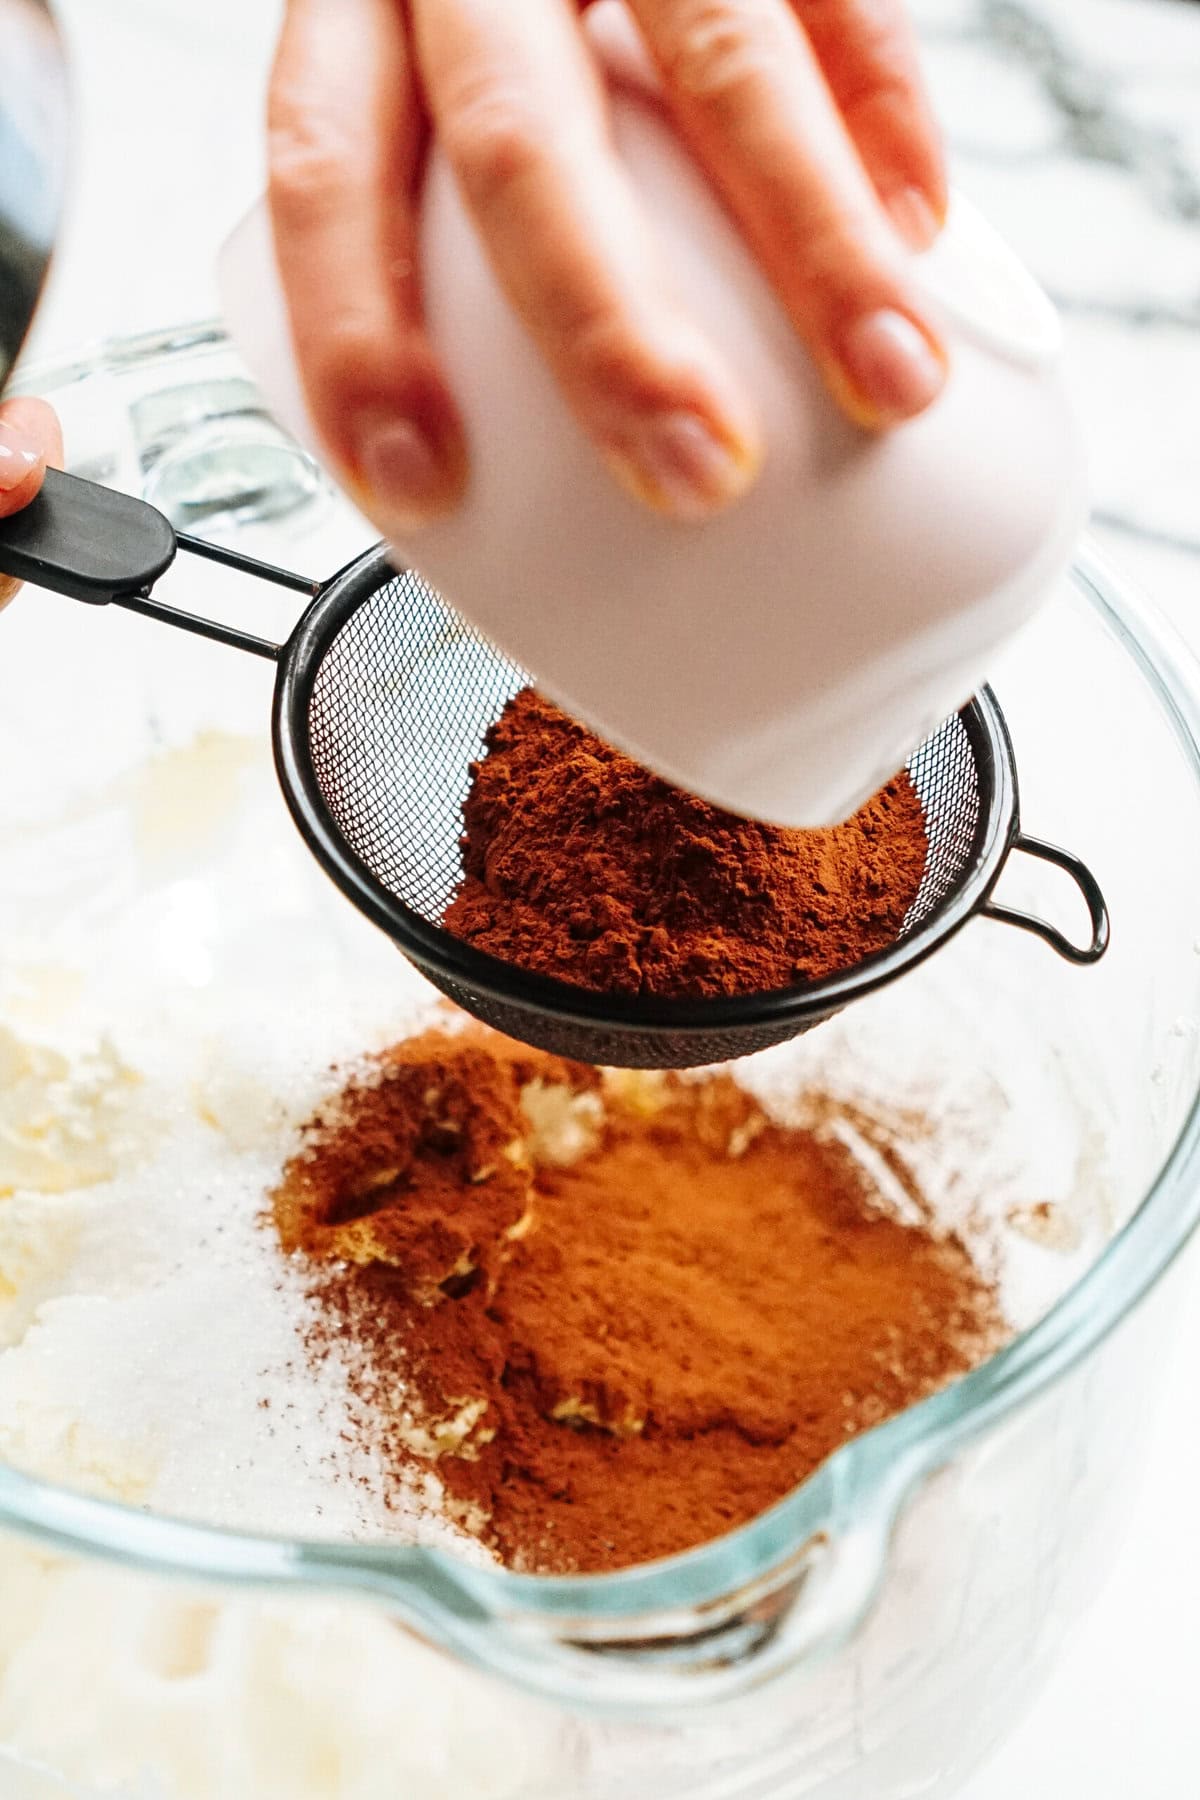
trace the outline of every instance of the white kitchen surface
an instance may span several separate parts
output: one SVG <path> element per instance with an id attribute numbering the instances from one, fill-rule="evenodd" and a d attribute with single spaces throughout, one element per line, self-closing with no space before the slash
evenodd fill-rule
<path id="1" fill-rule="evenodd" d="M 918 0 L 931 75 L 954 150 L 957 177 L 1031 262 L 1065 312 L 1075 382 L 1090 435 L 1098 534 L 1117 563 L 1159 601 L 1200 651 L 1200 4 L 1195 0 Z M 261 95 L 278 8 L 275 0 L 55 0 L 72 42 L 78 119 L 75 195 L 52 286 L 36 329 L 35 352 L 59 352 L 100 336 L 203 316 L 215 310 L 213 251 L 262 181 Z M 961 1800 L 1182 1800 L 1200 1793 L 1200 1557 L 1196 1543 L 1200 1417 L 1191 1386 L 1200 1376 L 1200 1257 L 1191 1258 L 1175 1352 L 1165 1367 L 1145 1485 L 1115 1572 L 1033 1712 Z"/>

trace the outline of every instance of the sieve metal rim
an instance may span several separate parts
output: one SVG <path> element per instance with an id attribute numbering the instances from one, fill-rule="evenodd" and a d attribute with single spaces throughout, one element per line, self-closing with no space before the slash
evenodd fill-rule
<path id="1" fill-rule="evenodd" d="M 752 994 L 703 999 L 608 995 L 523 970 L 466 944 L 398 899 L 351 848 L 324 799 L 311 752 L 308 718 L 316 677 L 332 644 L 355 611 L 389 579 L 410 572 L 378 545 L 334 576 L 302 614 L 281 655 L 272 709 L 272 738 L 277 774 L 289 811 L 308 848 L 340 890 L 424 972 L 522 1011 L 637 1035 L 816 1022 L 908 971 L 943 945 L 985 907 L 1019 838 L 1019 793 L 1013 745 L 996 696 L 986 685 L 958 714 L 970 741 L 980 783 L 979 815 L 963 878 L 912 932 L 845 971 L 815 983 Z"/>

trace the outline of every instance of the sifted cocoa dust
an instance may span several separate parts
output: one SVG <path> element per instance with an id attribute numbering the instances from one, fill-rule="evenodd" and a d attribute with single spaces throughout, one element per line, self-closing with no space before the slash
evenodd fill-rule
<path id="1" fill-rule="evenodd" d="M 381 1449 L 399 1483 L 434 1467 L 452 1512 L 510 1567 L 545 1572 L 611 1570 L 690 1548 L 750 1519 L 795 1487 L 847 1438 L 926 1395 L 989 1353 L 1003 1327 L 994 1298 L 961 1245 L 888 1217 L 866 1171 L 834 1136 L 778 1125 L 724 1072 L 697 1079 L 606 1074 L 563 1062 L 476 1028 L 430 1033 L 392 1050 L 313 1124 L 273 1198 L 283 1246 L 310 1257 L 321 1314 L 308 1353 L 348 1359 L 360 1405 L 359 1427 Z"/>
<path id="2" fill-rule="evenodd" d="M 901 773 L 845 824 L 825 830 L 790 830 L 740 819 L 668 785 L 527 688 L 517 694 L 485 736 L 485 758 L 472 765 L 462 841 L 464 879 L 442 918 L 447 930 L 497 958 L 601 992 L 705 997 L 762 991 L 821 980 L 894 942 L 921 885 L 928 849 L 922 806 L 908 773 Z"/>

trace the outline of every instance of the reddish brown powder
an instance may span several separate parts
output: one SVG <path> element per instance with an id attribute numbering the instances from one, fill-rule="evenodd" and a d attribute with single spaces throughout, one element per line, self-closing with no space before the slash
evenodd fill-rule
<path id="1" fill-rule="evenodd" d="M 548 1572 L 615 1569 L 697 1545 L 754 1516 L 793 1488 L 848 1437 L 917 1400 L 979 1360 L 1001 1329 L 994 1299 L 962 1246 L 888 1217 L 865 1171 L 831 1135 L 777 1125 L 727 1076 L 605 1078 L 472 1027 L 460 1035 L 435 1032 L 396 1049 L 314 1124 L 273 1199 L 283 1245 L 311 1256 L 322 1313 L 309 1353 L 349 1357 L 360 1405 L 359 1428 L 382 1448 L 398 1482 L 434 1464 L 452 1509 L 511 1566 Z M 569 1167 L 529 1157 L 529 1116 L 568 1111 L 586 1149 Z"/>
<path id="2" fill-rule="evenodd" d="M 921 803 L 907 773 L 899 775 L 846 823 L 828 830 L 797 831 L 754 823 L 716 809 L 655 777 L 527 688 L 516 695 L 486 735 L 484 759 L 472 765 L 470 790 L 464 806 L 463 881 L 442 920 L 447 929 L 483 951 L 531 970 L 600 991 L 698 997 L 755 992 L 821 979 L 894 942 L 920 886 L 928 849 Z"/>

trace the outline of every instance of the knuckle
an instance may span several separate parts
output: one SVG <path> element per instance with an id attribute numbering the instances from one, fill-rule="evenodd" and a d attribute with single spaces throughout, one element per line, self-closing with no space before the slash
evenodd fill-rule
<path id="1" fill-rule="evenodd" d="M 294 229 L 319 224 L 332 217 L 345 198 L 349 149 L 343 129 L 311 107 L 275 100 L 268 117 L 268 183 L 270 200 L 277 217 Z"/>
<path id="2" fill-rule="evenodd" d="M 378 360 L 376 336 L 367 317 L 346 310 L 324 321 L 319 360 L 322 381 L 335 391 L 351 386 L 363 371 Z"/>
<path id="3" fill-rule="evenodd" d="M 911 42 L 905 10 L 892 0 L 861 0 L 855 16 L 862 56 L 884 68 L 891 62 L 902 63 Z"/>
<path id="4" fill-rule="evenodd" d="M 381 330 L 379 321 L 368 313 L 342 309 L 322 321 L 320 332 L 308 345 L 308 375 L 314 407 L 327 429 L 332 429 L 371 400 L 387 384 L 393 386 L 407 358 L 408 347 L 403 337 Z"/>
<path id="5" fill-rule="evenodd" d="M 815 207 L 810 210 L 797 252 L 796 260 L 803 274 L 811 281 L 820 280 L 840 270 L 857 266 L 861 261 L 860 247 L 852 223 L 830 208 Z"/>
<path id="6" fill-rule="evenodd" d="M 881 111 L 888 109 L 900 110 L 911 106 L 913 98 L 907 72 L 896 68 L 864 67 L 843 78 L 839 96 L 843 113 L 848 116 L 862 113 L 869 108 Z"/>
<path id="7" fill-rule="evenodd" d="M 639 359 L 636 341 L 623 316 L 611 304 L 581 312 L 572 322 L 564 337 L 564 350 L 577 379 L 589 392 L 626 394 L 636 376 Z"/>
<path id="8" fill-rule="evenodd" d="M 860 230 L 852 219 L 822 215 L 815 221 L 804 242 L 798 246 L 791 270 L 793 304 L 805 317 L 830 323 L 849 316 L 898 305 L 904 287 L 888 257 L 880 252 L 865 221 Z"/>
<path id="9" fill-rule="evenodd" d="M 913 56 L 904 16 L 893 0 L 857 0 L 853 16 L 853 41 L 847 42 L 847 0 L 792 0 L 801 23 L 822 55 L 833 59 L 838 72 L 838 93 L 843 112 L 869 104 L 903 103 L 910 100 L 914 77 Z"/>
<path id="10" fill-rule="evenodd" d="M 828 39 L 845 41 L 851 30 L 857 55 L 864 60 L 882 61 L 905 41 L 908 29 L 905 11 L 895 0 L 857 0 L 851 10 L 845 0 L 792 0 L 803 25 Z"/>
<path id="11" fill-rule="evenodd" d="M 442 144 L 472 205 L 485 211 L 500 203 L 544 161 L 544 151 L 540 135 L 521 98 L 497 83 L 462 88 L 446 105 L 438 121 Z"/>
<path id="12" fill-rule="evenodd" d="M 309 411 L 325 447 L 339 463 L 352 462 L 355 452 L 355 436 L 362 413 L 397 382 L 399 361 L 396 342 L 385 338 L 382 342 L 373 320 L 339 308 L 309 316 L 296 339 L 296 354 Z"/>
<path id="13" fill-rule="evenodd" d="M 866 260 L 861 243 L 839 218 L 822 215 L 815 219 L 798 248 L 794 261 L 794 278 L 807 297 L 809 305 L 839 302 L 870 285 L 864 265 Z"/>
<path id="14" fill-rule="evenodd" d="M 579 312 L 563 338 L 563 355 L 568 379 L 579 400 L 592 412 L 621 414 L 651 410 L 662 404 L 669 388 L 669 378 L 634 321 L 617 303 L 610 301 Z"/>
<path id="15" fill-rule="evenodd" d="M 758 89 L 780 44 L 780 31 L 768 11 L 755 3 L 736 5 L 727 0 L 693 0 L 685 8 L 675 37 L 662 51 L 664 70 L 670 88 L 706 105 L 734 106 Z"/>

